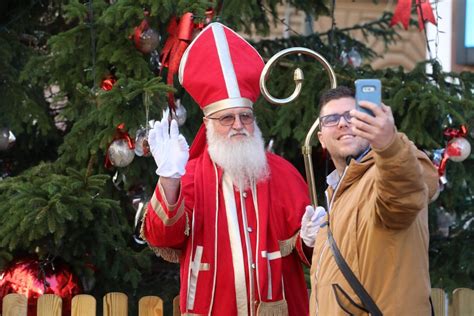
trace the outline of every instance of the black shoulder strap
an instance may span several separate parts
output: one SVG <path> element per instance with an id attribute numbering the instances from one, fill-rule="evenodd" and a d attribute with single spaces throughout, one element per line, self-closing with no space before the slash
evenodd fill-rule
<path id="1" fill-rule="evenodd" d="M 371 315 L 376 316 L 382 316 L 382 313 L 376 304 L 360 282 L 354 274 L 350 268 L 342 255 L 339 250 L 334 239 L 331 231 L 329 225 L 327 225 L 328 237 L 329 244 L 334 257 L 337 264 L 340 270 L 354 291 L 360 299 L 365 308 L 368 310 Z"/>

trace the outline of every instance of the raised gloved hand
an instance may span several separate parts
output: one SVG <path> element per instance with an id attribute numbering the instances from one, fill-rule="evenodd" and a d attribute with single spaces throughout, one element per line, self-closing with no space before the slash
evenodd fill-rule
<path id="1" fill-rule="evenodd" d="M 304 243 L 309 247 L 314 247 L 316 236 L 319 230 L 324 218 L 326 214 L 324 207 L 318 206 L 315 211 L 312 205 L 307 205 L 305 213 L 302 218 L 301 225 L 300 236 Z"/>
<path id="2" fill-rule="evenodd" d="M 155 160 L 157 167 L 156 172 L 159 176 L 175 178 L 179 178 L 185 174 L 185 167 L 189 157 L 189 147 L 184 137 L 179 132 L 177 121 L 173 119 L 170 125 L 169 120 L 169 109 L 163 113 L 163 117 L 161 121 L 155 123 L 149 133 L 148 140 L 151 152 Z"/>

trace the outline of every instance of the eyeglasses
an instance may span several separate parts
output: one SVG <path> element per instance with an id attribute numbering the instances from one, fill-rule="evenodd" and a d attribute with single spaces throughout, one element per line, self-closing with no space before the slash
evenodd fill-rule
<path id="1" fill-rule="evenodd" d="M 322 126 L 330 127 L 339 124 L 341 117 L 343 117 L 347 123 L 351 123 L 351 118 L 350 111 L 347 111 L 339 115 L 338 113 L 327 115 L 320 117 L 320 122 Z"/>
<path id="2" fill-rule="evenodd" d="M 251 112 L 245 112 L 234 115 L 230 114 L 221 116 L 222 117 L 206 117 L 209 119 L 218 120 L 222 126 L 230 126 L 234 124 L 237 115 L 243 125 L 248 125 L 254 122 L 255 118 L 254 114 Z"/>

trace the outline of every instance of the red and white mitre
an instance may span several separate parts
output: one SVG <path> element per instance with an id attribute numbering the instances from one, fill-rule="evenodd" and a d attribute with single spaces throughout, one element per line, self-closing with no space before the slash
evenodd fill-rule
<path id="1" fill-rule="evenodd" d="M 242 107 L 252 108 L 260 93 L 259 80 L 264 64 L 263 60 L 256 50 L 238 34 L 220 23 L 216 22 L 208 25 L 192 42 L 182 57 L 179 69 L 179 80 L 181 84 L 201 108 L 206 116 L 224 109 Z"/>

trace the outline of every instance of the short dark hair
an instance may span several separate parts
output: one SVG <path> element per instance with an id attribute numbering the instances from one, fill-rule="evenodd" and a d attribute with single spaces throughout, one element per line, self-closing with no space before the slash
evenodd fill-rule
<path id="1" fill-rule="evenodd" d="M 338 87 L 328 90 L 321 95 L 320 98 L 319 104 L 320 112 L 321 113 L 324 106 L 329 102 L 333 100 L 335 100 L 347 97 L 351 98 L 355 98 L 355 95 L 354 90 L 348 87 L 344 86 L 338 86 Z"/>

